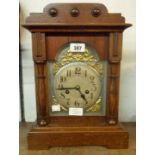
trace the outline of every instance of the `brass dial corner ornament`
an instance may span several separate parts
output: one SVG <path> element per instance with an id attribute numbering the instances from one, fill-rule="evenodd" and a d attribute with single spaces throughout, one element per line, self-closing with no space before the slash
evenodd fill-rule
<path id="1" fill-rule="evenodd" d="M 96 102 L 93 104 L 95 105 L 93 105 L 87 109 L 85 110 L 88 112 L 96 112 L 100 111 L 101 107 L 102 99 L 101 95 Z"/>
<path id="2" fill-rule="evenodd" d="M 58 103 L 58 101 L 55 96 L 52 96 L 50 100 L 50 104 L 53 105 L 57 105 Z M 61 112 L 62 111 L 67 111 L 68 109 L 62 105 L 60 105 Z"/>

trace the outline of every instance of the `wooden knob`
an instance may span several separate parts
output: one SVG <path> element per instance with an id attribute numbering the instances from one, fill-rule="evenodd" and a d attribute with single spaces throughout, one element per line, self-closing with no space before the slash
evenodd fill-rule
<path id="1" fill-rule="evenodd" d="M 79 16 L 80 12 L 77 8 L 73 8 L 71 11 L 71 16 L 75 17 Z"/>
<path id="2" fill-rule="evenodd" d="M 101 13 L 100 9 L 96 8 L 95 7 L 92 11 L 92 15 L 95 17 L 98 17 Z"/>
<path id="3" fill-rule="evenodd" d="M 52 8 L 49 10 L 49 14 L 53 17 L 57 16 L 58 13 L 57 10 L 58 9 Z"/>

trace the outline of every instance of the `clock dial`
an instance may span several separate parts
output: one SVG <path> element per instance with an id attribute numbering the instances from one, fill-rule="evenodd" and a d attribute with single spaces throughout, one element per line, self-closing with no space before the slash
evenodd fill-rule
<path id="1" fill-rule="evenodd" d="M 55 76 L 54 80 L 54 84 L 55 96 L 57 99 L 58 103 L 68 108 L 71 107 L 77 107 L 86 108 L 92 106 L 98 98 L 100 94 L 100 80 L 98 72 L 90 66 L 84 63 L 80 62 L 73 62 L 75 63 L 71 63 L 64 66 L 59 70 Z"/>

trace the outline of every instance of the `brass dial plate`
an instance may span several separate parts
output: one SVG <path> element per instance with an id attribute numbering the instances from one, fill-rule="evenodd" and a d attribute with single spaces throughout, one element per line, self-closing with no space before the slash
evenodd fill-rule
<path id="1" fill-rule="evenodd" d="M 84 109 L 92 106 L 96 101 L 99 97 L 101 88 L 100 86 L 101 86 L 99 75 L 97 71 L 90 66 L 84 63 L 80 62 L 74 62 L 63 66 L 56 74 L 54 80 L 54 86 L 55 96 L 59 104 L 62 105 L 67 108 L 72 107 L 80 107 L 84 108 Z"/>

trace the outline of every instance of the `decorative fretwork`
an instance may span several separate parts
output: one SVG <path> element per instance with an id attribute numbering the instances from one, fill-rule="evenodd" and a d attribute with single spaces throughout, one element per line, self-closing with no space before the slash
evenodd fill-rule
<path id="1" fill-rule="evenodd" d="M 72 52 L 68 50 L 59 60 L 60 61 L 58 61 L 53 64 L 53 70 L 54 74 L 56 74 L 60 68 L 69 63 L 74 62 L 85 62 L 96 70 L 99 74 L 103 74 L 103 64 L 99 62 L 97 62 L 97 58 L 94 56 L 86 49 L 85 52 Z"/>

